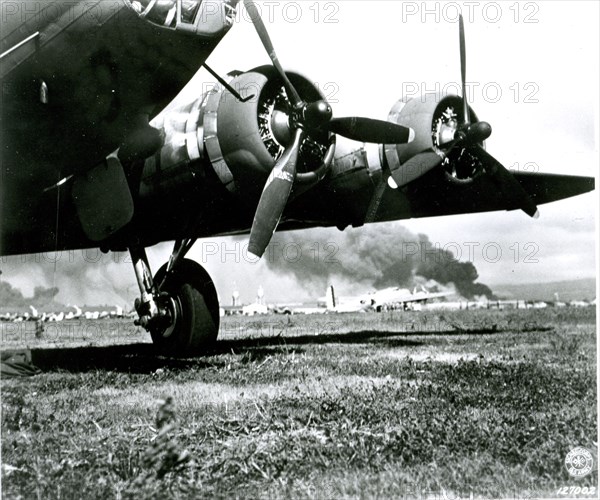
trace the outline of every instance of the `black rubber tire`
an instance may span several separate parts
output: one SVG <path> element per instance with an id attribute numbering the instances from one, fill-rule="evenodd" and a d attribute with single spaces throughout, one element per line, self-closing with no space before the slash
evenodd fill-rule
<path id="1" fill-rule="evenodd" d="M 175 310 L 175 322 L 170 329 L 160 328 L 151 329 L 151 336 L 154 344 L 161 354 L 180 357 L 196 356 L 205 353 L 216 341 L 218 334 L 220 319 L 218 299 L 215 287 L 208 273 L 197 263 L 185 258 L 179 265 L 177 270 L 168 276 L 160 291 L 168 293 L 172 300 L 171 304 Z M 166 273 L 166 264 L 158 270 L 154 279 L 160 286 Z"/>

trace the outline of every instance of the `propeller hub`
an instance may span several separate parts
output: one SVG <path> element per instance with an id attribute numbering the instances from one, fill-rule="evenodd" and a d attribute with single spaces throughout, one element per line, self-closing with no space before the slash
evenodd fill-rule
<path id="1" fill-rule="evenodd" d="M 330 121 L 332 117 L 332 109 L 330 105 L 322 99 L 305 105 L 302 110 L 302 123 L 308 128 L 318 128 Z"/>
<path id="2" fill-rule="evenodd" d="M 469 126 L 466 132 L 469 141 L 475 143 L 480 143 L 484 141 L 489 138 L 492 132 L 492 128 L 489 123 L 480 121 L 470 125 Z"/>

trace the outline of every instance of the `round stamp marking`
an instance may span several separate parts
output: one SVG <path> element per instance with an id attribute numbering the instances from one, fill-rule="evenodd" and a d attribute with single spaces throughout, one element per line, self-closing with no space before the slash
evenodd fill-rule
<path id="1" fill-rule="evenodd" d="M 583 447 L 575 447 L 565 456 L 565 466 L 570 476 L 580 478 L 587 476 L 593 470 L 593 457 L 590 451 Z"/>

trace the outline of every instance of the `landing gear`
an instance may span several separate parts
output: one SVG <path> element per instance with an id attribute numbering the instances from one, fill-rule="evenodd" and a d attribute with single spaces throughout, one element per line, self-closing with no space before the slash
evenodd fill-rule
<path id="1" fill-rule="evenodd" d="M 193 242 L 183 241 L 176 243 L 173 253 L 168 263 L 162 266 L 152 279 L 144 249 L 130 248 L 136 274 L 141 293 L 141 299 L 136 299 L 136 308 L 139 318 L 136 322 L 150 332 L 153 342 L 161 354 L 176 356 L 191 356 L 204 353 L 217 339 L 220 319 L 218 299 L 215 287 L 208 273 L 196 262 L 182 258 Z"/>
<path id="2" fill-rule="evenodd" d="M 186 354 L 198 354 L 205 350 L 213 344 L 217 338 L 220 319 L 218 299 L 215 287 L 208 273 L 198 263 L 184 258 L 177 268 L 167 275 L 167 263 L 158 271 L 155 277 L 155 283 L 162 283 L 159 300 L 162 306 L 168 310 L 168 321 L 158 321 L 151 325 L 149 329 L 154 343 L 161 352 L 177 355 Z"/>

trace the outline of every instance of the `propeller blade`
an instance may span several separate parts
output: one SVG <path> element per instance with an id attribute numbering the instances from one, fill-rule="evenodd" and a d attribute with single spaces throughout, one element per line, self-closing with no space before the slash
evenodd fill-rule
<path id="1" fill-rule="evenodd" d="M 397 186 L 401 187 L 429 172 L 432 169 L 440 165 L 443 161 L 443 157 L 431 150 L 426 150 L 412 157 L 397 169 L 391 172 L 392 177 Z"/>
<path id="2" fill-rule="evenodd" d="M 463 99 L 464 125 L 470 125 L 469 107 L 467 99 L 466 84 L 466 47 L 465 34 L 464 23 L 462 13 L 459 17 L 459 28 L 460 48 L 461 70 L 462 92 Z"/>
<path id="3" fill-rule="evenodd" d="M 252 0 L 244 0 L 244 5 L 260 38 L 262 43 L 270 58 L 274 66 L 283 80 L 288 98 L 294 107 L 300 107 L 303 103 L 303 102 L 298 93 L 287 76 L 280 62 L 279 61 L 265 25 L 262 20 L 259 12 L 255 4 Z"/>
<path id="4" fill-rule="evenodd" d="M 410 142 L 414 139 L 414 132 L 412 129 L 386 121 L 372 119 L 359 117 L 346 117 L 344 118 L 333 118 L 327 126 L 330 131 L 350 139 L 361 142 L 380 144 L 404 144 Z"/>
<path id="5" fill-rule="evenodd" d="M 504 192 L 508 194 L 509 200 L 520 208 L 531 217 L 537 218 L 540 215 L 537 207 L 530 196 L 512 174 L 499 162 L 480 146 L 478 146 L 473 150 L 478 156 L 481 161 L 485 163 L 487 169 L 491 176 L 495 178 L 502 187 Z"/>
<path id="6" fill-rule="evenodd" d="M 47 192 L 53 189 L 57 189 L 71 180 L 74 179 L 74 175 L 72 174 L 61 179 L 56 183 L 44 189 L 43 188 L 43 192 Z"/>
<path id="7" fill-rule="evenodd" d="M 290 195 L 296 175 L 296 168 L 300 147 L 304 134 L 303 129 L 297 129 L 292 144 L 288 147 L 271 172 L 263 190 L 255 215 L 251 230 L 248 251 L 254 255 L 261 258 L 278 225 Z"/>

